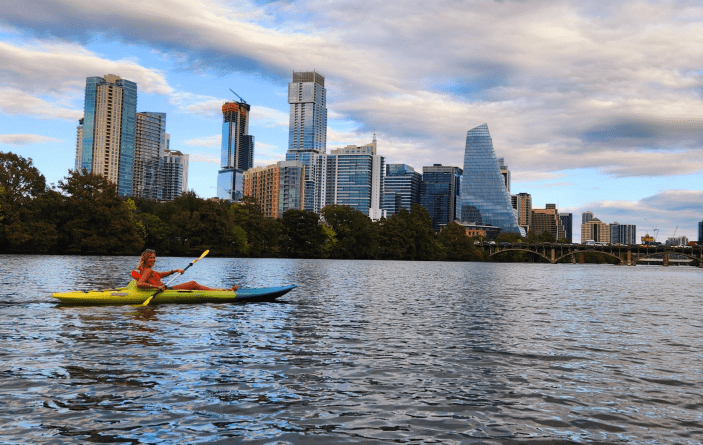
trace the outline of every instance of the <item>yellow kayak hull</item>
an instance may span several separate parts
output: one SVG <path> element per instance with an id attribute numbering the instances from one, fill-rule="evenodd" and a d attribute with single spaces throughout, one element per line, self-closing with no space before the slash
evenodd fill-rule
<path id="1" fill-rule="evenodd" d="M 224 303 L 258 301 L 272 301 L 288 292 L 296 287 L 296 285 L 288 285 L 290 286 L 247 289 L 239 289 L 235 291 L 213 290 L 206 291 L 194 290 L 184 290 L 168 289 L 158 294 L 151 300 L 150 305 L 157 304 L 186 304 L 209 303 Z M 53 293 L 52 297 L 58 299 L 62 304 L 71 305 L 106 305 L 141 304 L 156 292 L 152 289 L 141 289 L 136 287 L 136 281 L 132 280 L 126 288 L 114 289 Z"/>

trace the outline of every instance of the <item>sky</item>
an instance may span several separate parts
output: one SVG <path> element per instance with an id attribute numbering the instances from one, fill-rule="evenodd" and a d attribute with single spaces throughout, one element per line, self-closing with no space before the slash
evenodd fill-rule
<path id="1" fill-rule="evenodd" d="M 83 115 L 85 77 L 113 74 L 138 83 L 138 111 L 166 112 L 171 148 L 190 154 L 189 188 L 204 198 L 215 196 L 221 133 L 221 105 L 240 96 L 251 105 L 249 133 L 255 136 L 255 165 L 266 166 L 284 159 L 288 141 L 287 87 L 294 71 L 317 71 L 325 77 L 328 114 L 327 148 L 370 143 L 376 133 L 379 153 L 390 163 L 406 163 L 420 171 L 428 164 L 462 166 L 467 131 L 487 122 L 498 158 L 503 157 L 512 174 L 511 193 L 531 193 L 535 209 L 551 203 L 574 216 L 574 241 L 580 240 L 581 213 L 588 210 L 605 223 L 636 224 L 638 236 L 657 233 L 657 242 L 675 235 L 698 239 L 698 222 L 703 219 L 703 5 L 700 1 L 659 1 L 459 0 L 384 2 L 362 0 L 288 1 L 148 0 L 129 2 L 66 0 L 5 0 L 0 10 L 0 150 L 31 158 L 50 184 L 58 183 L 74 167 L 77 122 Z"/>

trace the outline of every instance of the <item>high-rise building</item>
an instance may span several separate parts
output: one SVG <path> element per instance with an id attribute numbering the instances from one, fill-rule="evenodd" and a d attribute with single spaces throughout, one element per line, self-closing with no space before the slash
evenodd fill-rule
<path id="1" fill-rule="evenodd" d="M 144 112 L 138 112 L 136 115 L 133 178 L 132 196 L 145 198 L 154 200 L 158 199 L 160 183 L 159 174 L 160 158 L 166 151 L 166 113 Z"/>
<path id="2" fill-rule="evenodd" d="M 438 163 L 431 166 L 424 166 L 423 170 L 420 197 L 420 203 L 429 213 L 433 221 L 432 226 L 435 231 L 439 231 L 442 227 L 455 219 L 457 202 L 459 195 L 461 178 L 463 171 L 460 167 L 444 166 Z"/>
<path id="3" fill-rule="evenodd" d="M 255 167 L 244 172 L 244 195 L 253 197 L 260 206 L 265 217 L 279 218 L 289 209 L 302 210 L 304 203 L 303 189 L 305 165 L 298 161 L 280 161 L 266 167 Z"/>
<path id="4" fill-rule="evenodd" d="M 685 246 L 688 244 L 689 240 L 686 236 L 681 236 L 677 237 L 670 237 L 666 239 L 665 245 L 668 246 L 676 247 Z"/>
<path id="5" fill-rule="evenodd" d="M 636 225 L 628 224 L 620 224 L 617 222 L 613 222 L 615 223 L 610 224 L 610 244 L 636 244 Z"/>
<path id="6" fill-rule="evenodd" d="M 531 195 L 527 193 L 520 193 L 516 195 L 511 195 L 511 204 L 513 208 L 517 213 L 518 224 L 520 228 L 527 232 L 530 230 L 532 219 L 532 206 Z"/>
<path id="7" fill-rule="evenodd" d="M 610 243 L 610 226 L 597 218 L 593 217 L 587 222 L 581 225 L 581 243 L 590 240 L 600 243 Z"/>
<path id="8" fill-rule="evenodd" d="M 504 157 L 503 159 L 502 157 L 497 159 L 499 166 L 500 171 L 502 176 L 503 176 L 506 189 L 508 193 L 510 193 L 511 175 L 509 169 L 505 164 Z"/>
<path id="9" fill-rule="evenodd" d="M 77 171 L 81 170 L 82 156 L 83 132 L 84 120 L 83 118 L 81 118 L 77 127 L 76 150 L 76 156 L 74 166 L 74 170 Z"/>
<path id="10" fill-rule="evenodd" d="M 223 104 L 222 109 L 223 116 L 221 154 L 221 167 L 218 172 L 217 193 L 218 198 L 237 202 L 243 195 L 243 172 L 253 167 L 254 147 L 254 136 L 248 134 L 250 105 L 243 101 L 239 102 L 233 101 Z"/>
<path id="11" fill-rule="evenodd" d="M 382 206 L 383 187 L 385 172 L 385 158 L 376 154 L 376 142 L 374 137 L 373 143 L 362 146 L 349 146 L 333 150 L 329 155 L 320 155 L 319 159 L 324 161 L 324 168 L 321 161 L 318 165 L 318 170 L 325 170 L 325 174 L 317 176 L 320 184 L 325 184 L 319 188 L 324 192 L 324 199 L 321 198 L 322 207 L 333 204 L 349 206 L 360 211 L 374 220 L 380 219 L 383 215 Z"/>
<path id="12" fill-rule="evenodd" d="M 569 243 L 573 243 L 573 217 L 572 213 L 559 213 L 559 217 L 563 226 L 565 235 L 564 237 Z"/>
<path id="13" fill-rule="evenodd" d="M 565 239 L 565 232 L 555 204 L 547 204 L 545 209 L 532 209 L 532 220 L 531 229 L 535 234 L 540 235 L 546 231 L 552 235 L 555 240 Z"/>
<path id="14" fill-rule="evenodd" d="M 463 173 L 463 178 L 461 182 L 460 203 L 457 209 L 457 216 L 460 221 L 494 225 L 501 228 L 504 233 L 521 233 L 516 216 L 513 210 L 508 192 L 496 158 L 491 137 L 486 123 L 467 132 Z"/>
<path id="15" fill-rule="evenodd" d="M 592 220 L 594 218 L 594 214 L 592 212 L 588 211 L 582 213 L 582 224 L 585 224 Z"/>
<path id="16" fill-rule="evenodd" d="M 289 138 L 289 144 L 286 156 L 287 161 L 301 161 L 305 166 L 305 210 L 319 212 L 323 205 L 321 201 L 325 192 L 317 189 L 317 185 L 321 185 L 315 180 L 320 176 L 324 176 L 325 172 L 317 172 L 318 165 L 322 165 L 326 160 L 317 160 L 319 156 L 326 153 L 326 130 L 327 124 L 326 91 L 324 87 L 324 77 L 313 70 L 312 72 L 293 72 L 293 78 L 288 89 L 288 101 L 290 105 Z"/>
<path id="17" fill-rule="evenodd" d="M 412 205 L 420 202 L 420 187 L 422 175 L 418 172 L 415 172 L 413 167 L 406 164 L 387 164 L 384 181 L 383 208 L 388 216 L 394 214 L 402 208 L 410 212 Z"/>
<path id="18" fill-rule="evenodd" d="M 81 149 L 81 161 L 80 168 L 102 176 L 116 184 L 119 195 L 128 196 L 132 194 L 137 88 L 137 83 L 123 79 L 115 75 L 109 74 L 102 77 L 87 77 L 86 83 L 84 109 L 83 138 Z"/>
<path id="19" fill-rule="evenodd" d="M 698 222 L 698 243 L 703 243 L 703 221 L 699 221 L 701 222 Z"/>
<path id="20" fill-rule="evenodd" d="M 159 182 L 158 195 L 157 199 L 165 201 L 169 201 L 181 196 L 188 190 L 188 181 L 189 155 L 175 150 L 165 149 L 159 161 Z"/>

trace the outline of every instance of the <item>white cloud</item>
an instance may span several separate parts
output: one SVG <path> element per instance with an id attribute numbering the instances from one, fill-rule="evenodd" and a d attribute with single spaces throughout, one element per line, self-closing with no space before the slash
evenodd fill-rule
<path id="1" fill-rule="evenodd" d="M 0 87 L 0 113 L 7 115 L 18 115 L 31 116 L 43 119 L 63 119 L 76 121 L 83 117 L 83 110 L 72 109 L 58 105 L 60 101 L 53 97 L 37 97 L 13 88 Z"/>
<path id="2" fill-rule="evenodd" d="M 183 141 L 183 143 L 190 146 L 211 147 L 215 148 L 219 148 L 221 145 L 222 135 L 214 135 L 205 137 L 191 139 Z"/>
<path id="3" fill-rule="evenodd" d="M 0 134 L 0 143 L 2 143 L 16 146 L 20 146 L 40 143 L 51 142 L 61 142 L 61 140 L 56 138 L 46 136 L 30 134 Z"/>
<path id="4" fill-rule="evenodd" d="M 207 163 L 220 164 L 221 159 L 217 156 L 209 154 L 195 153 L 193 154 L 189 154 L 189 162 L 198 162 Z"/>

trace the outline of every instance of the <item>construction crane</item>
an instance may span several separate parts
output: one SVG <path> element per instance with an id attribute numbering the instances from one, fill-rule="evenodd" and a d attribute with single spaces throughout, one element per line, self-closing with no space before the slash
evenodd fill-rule
<path id="1" fill-rule="evenodd" d="M 676 233 L 677 233 L 678 225 L 676 227 L 673 235 L 672 238 L 675 237 Z"/>
<path id="2" fill-rule="evenodd" d="M 654 242 L 656 242 L 657 234 L 659 230 L 659 229 L 654 226 L 645 218 L 644 218 L 646 222 L 652 226 L 653 232 L 654 233 L 653 238 L 654 238 Z"/>
<path id="3" fill-rule="evenodd" d="M 244 99 L 231 89 L 230 90 L 231 92 L 240 99 L 241 103 L 247 104 L 246 103 L 246 101 Z"/>

